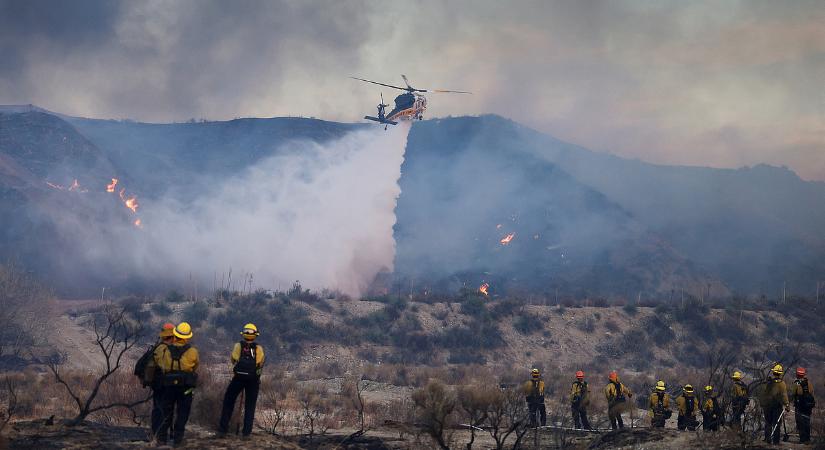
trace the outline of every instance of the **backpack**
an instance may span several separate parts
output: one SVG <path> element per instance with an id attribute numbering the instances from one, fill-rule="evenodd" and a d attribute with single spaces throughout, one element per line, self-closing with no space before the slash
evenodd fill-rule
<path id="1" fill-rule="evenodd" d="M 622 387 L 621 383 L 615 382 L 611 382 L 614 386 L 616 394 L 614 400 L 615 403 L 622 403 L 626 401 L 624 393 Z"/>
<path id="2" fill-rule="evenodd" d="M 816 404 L 815 399 L 809 390 L 808 381 L 807 379 L 803 380 L 796 380 L 795 383 L 802 387 L 803 393 L 802 395 L 796 398 L 796 406 L 801 409 L 806 410 L 812 410 Z"/>
<path id="3" fill-rule="evenodd" d="M 241 341 L 240 344 L 240 356 L 233 369 L 235 376 L 241 379 L 248 380 L 258 379 L 257 368 L 258 370 L 256 355 L 257 344 L 253 342 L 249 343 Z"/>
<path id="4" fill-rule="evenodd" d="M 578 382 L 580 381 L 576 381 L 572 384 L 577 387 L 577 394 L 573 398 L 573 406 L 579 407 L 588 390 L 588 385 L 586 381 Z"/>
<path id="5" fill-rule="evenodd" d="M 164 373 L 163 378 L 163 387 L 196 387 L 197 381 L 197 374 L 189 371 L 183 371 L 181 368 L 181 357 L 191 348 L 188 343 L 182 346 L 168 345 L 167 348 L 170 354 L 172 360 L 170 370 Z M 175 367 L 177 363 L 177 370 Z"/>
<path id="6" fill-rule="evenodd" d="M 137 361 L 134 368 L 134 375 L 140 379 L 144 388 L 153 384 L 158 378 L 159 367 L 155 366 L 152 371 L 147 371 L 147 367 L 150 362 L 153 361 L 155 351 L 160 344 L 160 342 L 149 347 L 147 350 Z"/>
<path id="7" fill-rule="evenodd" d="M 694 415 L 695 407 L 695 397 L 691 396 L 689 397 L 687 396 L 683 396 L 685 400 L 685 409 L 686 415 L 690 416 Z"/>
<path id="8" fill-rule="evenodd" d="M 670 418 L 673 412 L 669 409 L 666 409 L 663 403 L 665 393 L 658 393 L 658 392 L 653 394 L 657 396 L 657 403 L 654 409 L 654 417 L 664 418 L 665 420 Z"/>

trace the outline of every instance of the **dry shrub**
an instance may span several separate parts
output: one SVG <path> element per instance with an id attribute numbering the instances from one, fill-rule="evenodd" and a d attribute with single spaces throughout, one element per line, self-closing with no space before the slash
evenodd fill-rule
<path id="1" fill-rule="evenodd" d="M 414 392 L 412 398 L 418 413 L 418 418 L 423 429 L 442 450 L 449 450 L 449 445 L 453 438 L 455 421 L 454 411 L 456 410 L 457 400 L 455 393 L 441 382 L 433 379 L 425 387 Z"/>

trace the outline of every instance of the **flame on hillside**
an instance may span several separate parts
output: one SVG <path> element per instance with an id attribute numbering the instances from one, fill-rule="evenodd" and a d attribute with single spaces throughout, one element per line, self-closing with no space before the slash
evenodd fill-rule
<path id="1" fill-rule="evenodd" d="M 486 296 L 490 295 L 488 294 L 489 284 L 487 283 L 483 283 L 478 289 L 479 292 Z"/>
<path id="2" fill-rule="evenodd" d="M 118 183 L 118 179 L 116 178 L 111 178 L 111 183 L 107 185 L 106 190 L 109 193 L 114 193 L 116 187 Z"/>
<path id="3" fill-rule="evenodd" d="M 500 240 L 500 243 L 503 245 L 508 245 L 514 238 L 515 237 L 515 233 L 510 233 L 504 237 Z"/>
<path id="4" fill-rule="evenodd" d="M 132 210 L 135 214 L 139 205 L 137 201 L 137 197 L 133 195 L 128 197 L 125 193 L 125 187 L 119 191 L 119 195 L 121 199 L 124 203 L 126 207 Z"/>
<path id="5" fill-rule="evenodd" d="M 143 227 L 142 222 L 140 218 L 138 218 L 133 222 L 135 227 L 140 228 L 142 228 Z"/>

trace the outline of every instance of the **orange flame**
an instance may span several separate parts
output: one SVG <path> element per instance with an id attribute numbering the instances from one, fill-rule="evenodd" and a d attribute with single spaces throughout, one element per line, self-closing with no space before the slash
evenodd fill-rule
<path id="1" fill-rule="evenodd" d="M 479 287 L 478 291 L 484 295 L 486 296 L 490 295 L 488 293 L 489 285 L 488 283 L 484 283 Z"/>
<path id="2" fill-rule="evenodd" d="M 515 233 L 510 233 L 500 240 L 500 242 L 502 245 L 506 245 L 510 243 L 513 239 L 515 237 Z"/>
<path id="3" fill-rule="evenodd" d="M 120 190 L 119 195 L 121 199 L 124 203 L 126 207 L 132 210 L 132 212 L 136 212 L 139 205 L 137 201 L 137 196 L 131 196 L 127 198 L 125 194 L 125 188 Z"/>
<path id="4" fill-rule="evenodd" d="M 135 227 L 140 228 L 142 228 L 142 223 L 141 219 L 138 218 L 133 222 Z"/>
<path id="5" fill-rule="evenodd" d="M 115 192 L 115 188 L 118 183 L 118 179 L 114 178 L 111 179 L 111 184 L 109 184 L 107 185 L 106 190 L 108 193 L 113 193 Z"/>

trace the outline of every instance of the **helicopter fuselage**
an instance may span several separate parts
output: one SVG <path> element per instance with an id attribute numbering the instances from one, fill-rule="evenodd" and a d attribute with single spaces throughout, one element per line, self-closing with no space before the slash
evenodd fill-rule
<path id="1" fill-rule="evenodd" d="M 403 120 L 413 120 L 422 118 L 427 106 L 427 98 L 420 94 L 408 92 L 400 95 L 395 98 L 395 108 L 386 115 L 386 120 L 392 121 Z"/>

